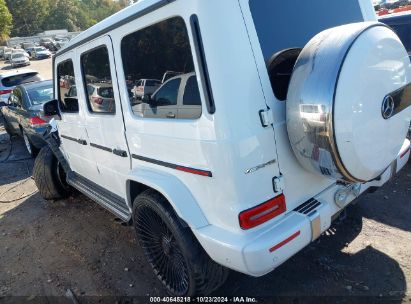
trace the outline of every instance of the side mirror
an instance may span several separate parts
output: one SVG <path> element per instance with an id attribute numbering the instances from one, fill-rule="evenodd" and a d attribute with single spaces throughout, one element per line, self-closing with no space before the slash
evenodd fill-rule
<path id="1" fill-rule="evenodd" d="M 64 95 L 65 97 L 69 97 L 68 93 L 65 93 Z"/>
<path id="2" fill-rule="evenodd" d="M 43 105 L 43 109 L 44 115 L 48 116 L 52 116 L 59 115 L 60 117 L 60 113 L 58 105 L 58 101 L 57 100 L 53 100 L 48 102 Z"/>

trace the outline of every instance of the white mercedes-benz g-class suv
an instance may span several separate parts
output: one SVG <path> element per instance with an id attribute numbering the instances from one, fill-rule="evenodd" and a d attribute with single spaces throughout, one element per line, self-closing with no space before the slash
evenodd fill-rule
<path id="1" fill-rule="evenodd" d="M 138 241 L 155 273 L 170 293 L 176 295 L 207 294 L 224 284 L 229 268 L 256 277 L 270 272 L 313 241 L 329 228 L 333 219 L 359 195 L 384 184 L 408 162 L 410 142 L 405 139 L 410 122 L 411 108 L 410 62 L 406 51 L 397 36 L 389 27 L 377 22 L 370 0 L 325 1 L 222 0 L 142 0 L 80 34 L 53 57 L 55 99 L 44 106 L 44 113 L 55 118 L 46 137 L 49 146 L 41 151 L 35 163 L 34 176 L 40 192 L 45 199 L 63 198 L 76 188 L 126 222 L 134 225 Z M 132 92 L 133 84 L 142 79 L 164 79 L 153 94 L 135 98 Z M 67 96 L 71 86 L 77 86 L 77 96 Z M 99 88 L 99 94 L 93 94 L 87 89 L 91 86 Z M 168 70 L 176 74 L 167 80 L 163 77 Z M 72 79 L 69 86 L 61 84 L 63 79 Z"/>

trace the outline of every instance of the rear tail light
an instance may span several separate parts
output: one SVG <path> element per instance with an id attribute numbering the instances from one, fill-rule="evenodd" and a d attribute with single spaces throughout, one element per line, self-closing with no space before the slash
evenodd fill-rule
<path id="1" fill-rule="evenodd" d="M 253 228 L 264 223 L 285 212 L 286 210 L 286 202 L 285 197 L 282 193 L 281 195 L 274 198 L 262 204 L 240 213 L 239 217 L 240 227 L 245 230 Z"/>
<path id="2" fill-rule="evenodd" d="M 33 117 L 29 119 L 29 124 L 30 122 L 31 127 L 37 127 L 42 126 L 47 124 L 47 122 L 41 118 L 37 116 L 35 117 Z"/>
<path id="3" fill-rule="evenodd" d="M 103 99 L 98 97 L 92 97 L 92 101 L 96 104 L 102 105 L 103 103 Z"/>
<path id="4" fill-rule="evenodd" d="M 0 95 L 4 95 L 12 93 L 12 90 L 0 90 Z"/>

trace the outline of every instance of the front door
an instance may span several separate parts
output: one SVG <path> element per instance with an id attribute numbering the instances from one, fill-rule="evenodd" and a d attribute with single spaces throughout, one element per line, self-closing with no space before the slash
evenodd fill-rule
<path id="1" fill-rule="evenodd" d="M 93 41 L 79 48 L 76 55 L 79 59 L 80 69 L 82 73 L 82 81 L 81 88 L 77 88 L 77 92 L 82 91 L 84 98 L 82 102 L 85 106 L 85 123 L 92 159 L 96 165 L 97 171 L 92 181 L 113 193 L 118 195 L 124 197 L 126 182 L 125 184 L 126 176 L 131 168 L 130 156 L 125 136 L 125 129 L 122 112 L 121 104 L 111 40 L 109 36 L 104 36 Z"/>

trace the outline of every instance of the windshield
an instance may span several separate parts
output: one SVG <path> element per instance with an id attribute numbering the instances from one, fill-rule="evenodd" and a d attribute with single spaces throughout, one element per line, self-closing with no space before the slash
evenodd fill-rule
<path id="1" fill-rule="evenodd" d="M 302 1 L 298 0 L 276 1 L 270 0 L 250 0 L 250 8 L 260 42 L 263 54 L 266 61 L 268 61 L 272 55 L 282 50 L 289 48 L 303 47 L 307 44 L 309 40 L 322 31 L 329 28 L 344 24 L 364 21 L 359 3 L 359 0 L 347 0 L 341 1 L 319 0 Z"/>
<path id="2" fill-rule="evenodd" d="M 24 54 L 20 53 L 16 54 L 13 54 L 12 57 L 13 59 L 17 58 L 21 58 L 24 57 Z"/>
<path id="3" fill-rule="evenodd" d="M 52 84 L 48 85 L 29 89 L 27 92 L 30 100 L 33 105 L 36 105 L 44 103 L 53 99 L 53 89 Z"/>
<path id="4" fill-rule="evenodd" d="M 45 51 L 45 48 L 35 48 L 35 50 L 36 52 Z"/>

